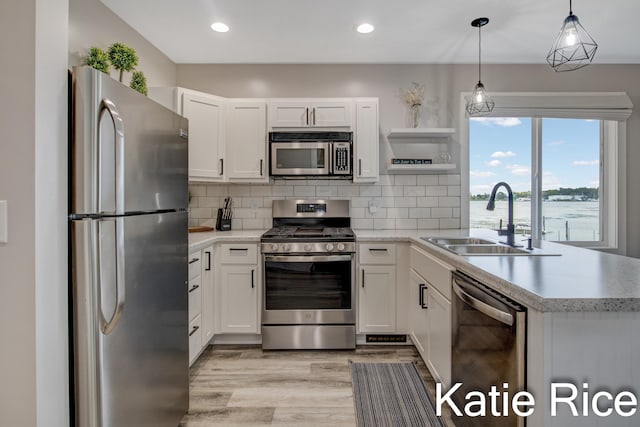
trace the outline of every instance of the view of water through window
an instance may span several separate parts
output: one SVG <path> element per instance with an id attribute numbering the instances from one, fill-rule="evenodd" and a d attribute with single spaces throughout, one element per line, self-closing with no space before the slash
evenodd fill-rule
<path id="1" fill-rule="evenodd" d="M 542 215 L 540 227 L 543 239 L 558 241 L 599 241 L 600 235 L 600 122 L 596 120 L 570 119 L 542 119 L 542 159 L 542 194 L 541 207 Z M 499 189 L 494 212 L 486 210 L 489 194 L 496 183 L 503 181 L 510 185 L 514 193 L 514 221 L 517 234 L 531 234 L 531 204 L 532 126 L 535 122 L 530 118 L 471 118 L 470 126 L 470 227 L 499 228 L 501 219 L 505 227 L 507 220 L 507 196 L 503 187 Z"/>

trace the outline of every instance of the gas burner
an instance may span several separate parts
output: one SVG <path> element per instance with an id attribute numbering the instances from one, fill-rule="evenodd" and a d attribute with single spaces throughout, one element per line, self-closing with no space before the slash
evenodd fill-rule
<path id="1" fill-rule="evenodd" d="M 310 201 L 288 200 L 278 200 L 273 202 L 273 228 L 262 235 L 262 253 L 351 253 L 355 251 L 355 235 L 350 227 L 349 204 L 348 200 L 334 200 L 326 201 L 318 200 Z M 316 209 L 319 205 L 323 209 Z"/>

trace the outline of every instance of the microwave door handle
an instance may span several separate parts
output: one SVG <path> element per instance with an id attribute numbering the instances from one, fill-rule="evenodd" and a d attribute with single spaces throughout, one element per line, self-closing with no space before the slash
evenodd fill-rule
<path id="1" fill-rule="evenodd" d="M 328 171 L 330 175 L 334 175 L 335 159 L 335 147 L 333 143 L 329 143 L 329 149 L 330 157 Z"/>

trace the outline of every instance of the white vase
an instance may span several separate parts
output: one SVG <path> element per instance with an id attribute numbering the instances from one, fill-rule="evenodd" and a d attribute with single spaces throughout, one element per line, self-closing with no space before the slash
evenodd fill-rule
<path id="1" fill-rule="evenodd" d="M 409 126 L 413 128 L 415 128 L 419 127 L 421 119 L 421 104 L 415 104 L 410 106 L 409 117 Z"/>

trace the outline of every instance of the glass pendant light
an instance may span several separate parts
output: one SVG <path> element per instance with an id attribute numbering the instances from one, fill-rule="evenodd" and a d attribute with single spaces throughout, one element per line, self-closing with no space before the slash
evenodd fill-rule
<path id="1" fill-rule="evenodd" d="M 564 21 L 560 32 L 556 38 L 552 47 L 547 56 L 547 61 L 555 71 L 559 72 L 575 70 L 589 65 L 592 61 L 595 55 L 598 45 L 582 26 L 579 21 L 577 16 L 572 13 L 572 0 L 569 0 L 570 8 L 569 15 Z"/>
<path id="2" fill-rule="evenodd" d="M 467 99 L 466 110 L 469 116 L 482 116 L 490 113 L 494 107 L 494 101 L 487 93 L 483 84 L 481 81 L 481 28 L 489 22 L 488 18 L 484 17 L 482 18 L 478 18 L 472 21 L 471 25 L 478 28 L 479 34 L 479 50 L 478 69 L 479 79 L 474 91 L 469 99 Z"/>

